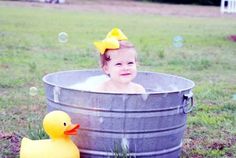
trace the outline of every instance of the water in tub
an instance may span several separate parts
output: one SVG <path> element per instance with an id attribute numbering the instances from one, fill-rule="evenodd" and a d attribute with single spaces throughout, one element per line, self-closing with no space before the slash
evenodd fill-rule
<path id="1" fill-rule="evenodd" d="M 96 87 L 100 85 L 104 82 L 109 80 L 110 78 L 106 75 L 98 75 L 96 76 L 92 76 L 86 79 L 85 81 L 76 83 L 69 86 L 69 88 L 75 89 L 78 90 L 95 91 L 96 91 Z M 146 89 L 146 92 L 163 92 L 164 90 L 162 86 L 160 85 L 156 85 L 156 87 L 150 89 Z M 174 89 L 177 88 L 173 85 L 169 87 L 172 89 Z"/>
<path id="2" fill-rule="evenodd" d="M 109 77 L 106 75 L 100 75 L 96 76 L 93 76 L 88 78 L 83 82 L 79 82 L 75 84 L 69 86 L 69 88 L 75 89 L 77 90 L 81 90 L 94 91 L 98 85 L 99 85 L 108 80 L 109 80 Z"/>

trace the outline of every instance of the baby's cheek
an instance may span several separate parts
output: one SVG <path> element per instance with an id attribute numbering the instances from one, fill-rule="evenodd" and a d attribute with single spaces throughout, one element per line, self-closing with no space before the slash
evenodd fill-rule
<path id="1" fill-rule="evenodd" d="M 133 71 L 137 71 L 137 69 L 136 64 L 133 68 Z"/>

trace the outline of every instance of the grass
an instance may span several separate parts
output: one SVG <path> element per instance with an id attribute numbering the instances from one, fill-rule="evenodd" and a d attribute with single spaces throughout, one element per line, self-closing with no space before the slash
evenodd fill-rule
<path id="1" fill-rule="evenodd" d="M 187 77 L 195 82 L 197 86 L 193 89 L 197 106 L 188 117 L 188 128 L 185 137 L 182 157 L 236 157 L 236 101 L 232 99 L 236 91 L 236 75 L 235 71 L 236 63 L 236 44 L 225 39 L 228 35 L 235 34 L 236 20 L 231 18 L 167 17 L 154 15 L 114 14 L 108 14 L 100 12 L 86 12 L 62 10 L 49 8 L 6 6 L 2 5 L 0 9 L 0 94 L 0 117 L 1 125 L 0 132 L 16 132 L 23 136 L 31 137 L 36 139 L 45 137 L 41 128 L 42 118 L 46 111 L 46 106 L 43 85 L 41 78 L 46 74 L 51 72 L 74 69 L 85 69 L 98 67 L 98 56 L 95 52 L 93 41 L 102 39 L 109 30 L 114 27 L 120 27 L 135 45 L 139 54 L 139 70 L 143 70 L 168 73 Z M 182 36 L 184 40 L 183 47 L 177 49 L 173 45 L 173 38 L 176 36 Z M 59 43 L 57 37 L 60 32 L 65 32 L 69 35 L 67 43 Z M 38 95 L 34 96 L 29 96 L 29 91 L 32 86 L 38 88 Z M 7 152 L 1 152 L 0 157 L 4 157 Z"/>

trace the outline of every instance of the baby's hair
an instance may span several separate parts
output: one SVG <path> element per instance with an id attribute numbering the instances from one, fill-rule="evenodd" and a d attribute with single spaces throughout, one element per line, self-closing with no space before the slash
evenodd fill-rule
<path id="1" fill-rule="evenodd" d="M 110 56 L 107 54 L 108 51 L 117 50 L 128 48 L 134 48 L 134 45 L 131 43 L 127 41 L 119 41 L 120 47 L 117 49 L 105 49 L 107 50 L 103 53 L 105 54 L 100 54 L 100 63 L 102 68 L 105 64 L 106 65 L 107 62 L 111 60 Z"/>

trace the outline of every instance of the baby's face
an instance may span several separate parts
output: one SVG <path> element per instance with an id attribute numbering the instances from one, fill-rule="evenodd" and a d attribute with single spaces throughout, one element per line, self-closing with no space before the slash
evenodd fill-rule
<path id="1" fill-rule="evenodd" d="M 135 49 L 131 48 L 123 48 L 125 49 L 108 51 L 107 54 L 110 58 L 111 60 L 107 62 L 107 63 L 103 68 L 106 74 L 109 74 L 111 79 L 113 82 L 124 83 L 128 83 L 132 81 L 135 77 L 137 73 L 136 64 L 136 53 Z"/>

